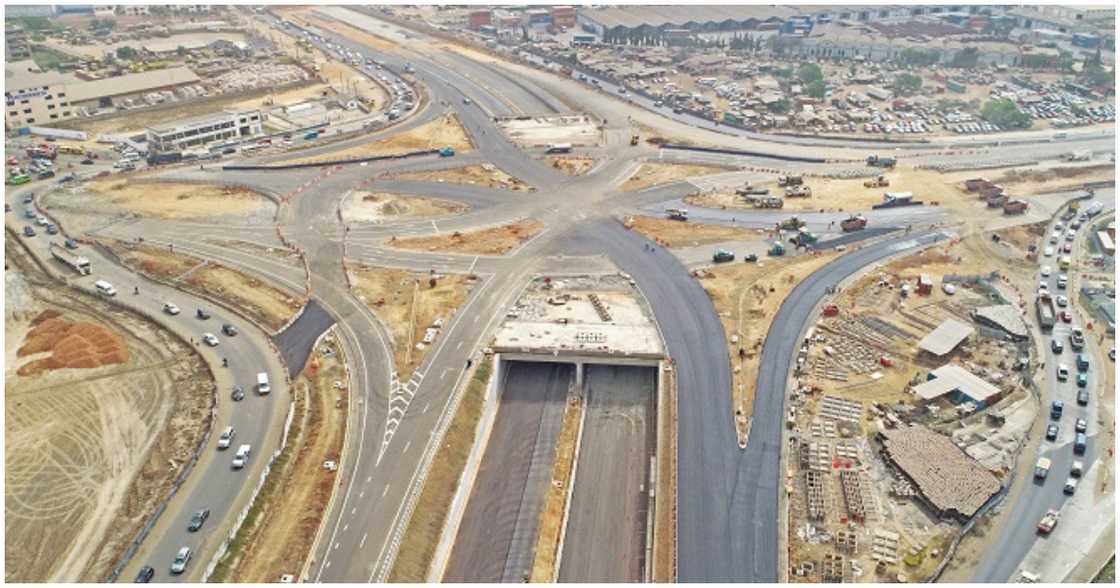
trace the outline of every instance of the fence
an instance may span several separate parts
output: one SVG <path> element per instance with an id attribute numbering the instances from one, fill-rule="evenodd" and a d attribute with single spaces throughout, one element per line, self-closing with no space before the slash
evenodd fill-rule
<path id="1" fill-rule="evenodd" d="M 669 143 L 664 143 L 661 148 L 678 150 L 743 156 L 747 156 L 780 160 L 785 161 L 813 163 L 827 163 L 826 159 L 822 158 L 785 155 L 721 148 L 712 148 Z"/>
<path id="2" fill-rule="evenodd" d="M 287 170 L 350 164 L 390 160 L 395 160 L 428 155 L 438 154 L 440 150 L 433 149 L 429 150 L 416 151 L 399 154 L 361 158 L 300 163 L 269 165 L 226 165 L 222 166 L 223 171 L 244 171 L 267 170 Z"/>

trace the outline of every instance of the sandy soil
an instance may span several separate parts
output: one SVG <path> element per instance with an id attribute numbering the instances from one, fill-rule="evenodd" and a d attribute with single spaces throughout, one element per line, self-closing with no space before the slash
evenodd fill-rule
<path id="1" fill-rule="evenodd" d="M 819 254 L 809 254 L 781 260 L 771 260 L 765 264 L 751 263 L 726 264 L 703 272 L 700 276 L 702 285 L 711 297 L 725 330 L 733 368 L 732 397 L 737 416 L 737 424 L 741 435 L 746 435 L 749 429 L 762 346 L 774 315 L 793 288 L 813 272 L 836 258 L 840 253 L 827 252 Z M 731 338 L 737 334 L 738 343 L 731 343 Z"/>
<path id="2" fill-rule="evenodd" d="M 751 240 L 766 239 L 767 231 L 754 230 L 720 225 L 701 224 L 644 216 L 633 217 L 631 228 L 649 238 L 656 241 L 669 248 L 692 247 L 714 243 L 738 240 Z"/>
<path id="3" fill-rule="evenodd" d="M 568 143 L 579 146 L 598 145 L 602 139 L 602 135 L 595 121 L 586 115 L 538 117 L 529 120 L 507 119 L 500 121 L 499 125 L 511 139 L 520 145 L 532 147 L 560 143 Z"/>
<path id="4" fill-rule="evenodd" d="M 5 323 L 7 361 L 5 367 L 5 580 L 11 582 L 102 582 L 110 568 L 152 513 L 200 441 L 208 425 L 214 380 L 203 363 L 190 349 L 135 316 L 118 310 L 90 296 L 46 282 L 41 275 L 34 278 L 33 294 Z M 37 345 L 35 332 L 51 321 L 72 323 L 70 331 L 95 328 L 107 336 L 100 341 L 115 347 L 110 338 L 123 344 L 126 361 L 95 367 L 56 368 L 33 375 L 18 375 L 17 348 Z M 74 335 L 70 332 L 53 346 L 56 357 L 64 353 Z M 34 326 L 32 319 L 45 311 L 61 313 Z M 44 352 L 24 356 L 29 362 L 42 358 Z"/>
<path id="5" fill-rule="evenodd" d="M 219 300 L 227 305 L 238 309 L 273 332 L 280 330 L 303 305 L 302 297 L 215 262 L 207 262 L 191 256 L 145 245 L 139 246 L 115 241 L 104 243 L 116 252 L 128 266 L 147 276 L 164 281 L 171 281 L 202 297 Z M 191 313 L 192 309 L 183 308 L 184 312 Z"/>
<path id="6" fill-rule="evenodd" d="M 726 172 L 728 168 L 707 165 L 652 162 L 645 162 L 618 189 L 623 192 L 640 190 L 652 186 L 671 182 L 697 176 Z"/>
<path id="7" fill-rule="evenodd" d="M 397 154 L 421 150 L 437 149 L 449 146 L 453 148 L 459 153 L 467 152 L 473 149 L 465 131 L 455 115 L 448 115 L 414 128 L 379 140 L 349 148 L 320 155 L 293 159 L 283 163 L 309 163 Z"/>
<path id="8" fill-rule="evenodd" d="M 87 193 L 92 201 L 89 206 L 97 206 L 95 212 L 103 214 L 121 213 L 172 220 L 183 220 L 222 217 L 272 216 L 276 206 L 265 197 L 246 189 L 194 184 L 137 182 L 112 178 L 87 184 Z M 52 206 L 65 200 L 73 200 L 68 197 L 52 198 L 49 202 Z M 77 200 L 72 203 L 75 207 L 82 202 Z"/>
<path id="9" fill-rule="evenodd" d="M 579 176 L 584 174 L 594 167 L 596 160 L 589 157 L 551 156 L 546 159 L 553 167 L 570 176 Z"/>
<path id="10" fill-rule="evenodd" d="M 423 343 L 426 331 L 440 318 L 446 323 L 466 300 L 474 281 L 465 275 L 432 275 L 387 268 L 362 267 L 350 270 L 354 290 L 388 329 L 393 342 L 394 360 L 399 380 L 403 382 L 408 380 L 416 368 L 421 364 L 431 346 Z M 432 344 L 438 343 L 441 332 Z"/>
<path id="11" fill-rule="evenodd" d="M 1009 170 L 995 177 L 992 181 L 1005 187 L 1014 193 L 1021 190 L 1029 194 L 1038 194 L 1069 189 L 1078 189 L 1084 183 L 1089 182 L 1115 180 L 1115 167 L 1110 164 L 1096 166 L 1070 167 L 1057 167 L 1046 171 L 1016 170 Z M 975 174 L 969 177 L 977 177 Z"/>
<path id="12" fill-rule="evenodd" d="M 394 248 L 434 252 L 482 255 L 504 255 L 532 238 L 544 229 L 543 223 L 534 219 L 528 219 L 511 224 L 463 233 L 456 232 L 432 236 L 390 240 L 388 244 Z"/>
<path id="13" fill-rule="evenodd" d="M 1040 223 L 1031 225 L 1019 225 L 1000 230 L 996 232 L 1004 242 L 1009 243 L 1025 253 L 1030 245 L 1038 245 L 1041 239 L 1045 234 L 1046 223 Z"/>
<path id="14" fill-rule="evenodd" d="M 47 356 L 24 363 L 16 370 L 18 376 L 33 376 L 48 371 L 68 368 L 87 369 L 110 365 L 128 363 L 129 351 L 122 336 L 99 324 L 91 322 L 73 322 L 62 317 L 62 313 L 53 309 L 44 311 L 30 321 L 30 328 L 17 352 L 17 358 L 35 354 L 46 354 Z"/>
<path id="15" fill-rule="evenodd" d="M 492 362 L 488 359 L 477 362 L 468 385 L 445 436 L 442 449 L 433 462 L 426 479 L 421 494 L 402 540 L 401 548 L 389 578 L 389 582 L 424 582 L 450 507 L 450 503 L 457 490 L 468 456 L 475 442 L 487 387 L 490 381 Z"/>
<path id="16" fill-rule="evenodd" d="M 282 12 L 286 13 L 286 17 L 297 21 L 312 22 L 316 27 L 329 30 L 355 42 L 361 43 L 379 51 L 394 52 L 399 49 L 397 45 L 381 37 L 366 33 L 315 13 L 313 8 L 299 7 L 284 8 Z"/>
<path id="17" fill-rule="evenodd" d="M 252 528 L 245 528 L 239 538 L 240 554 L 227 569 L 223 581 L 262 583 L 277 582 L 281 574 L 291 574 L 298 578 L 322 520 L 338 473 L 324 468 L 325 461 L 339 462 L 346 430 L 349 395 L 346 387 L 346 361 L 333 334 L 323 340 L 294 384 L 293 393 L 297 410 L 288 444 L 266 486 L 267 496 L 284 499 L 262 500 L 263 511 Z"/>
<path id="18" fill-rule="evenodd" d="M 458 202 L 444 199 L 387 193 L 353 192 L 342 204 L 342 214 L 343 222 L 378 222 L 391 219 L 431 217 L 465 213 L 470 207 Z"/>
<path id="19" fill-rule="evenodd" d="M 407 172 L 390 176 L 396 179 L 405 180 L 469 184 L 515 191 L 532 190 L 528 185 L 491 164 L 481 164 L 443 170 Z"/>
<path id="20" fill-rule="evenodd" d="M 557 440 L 557 448 L 551 476 L 552 483 L 547 489 L 541 511 L 533 565 L 529 581 L 535 583 L 541 582 L 550 583 L 554 581 L 558 571 L 556 567 L 560 544 L 561 532 L 565 523 L 564 510 L 569 493 L 575 457 L 575 447 L 578 437 L 580 421 L 582 417 L 582 407 L 578 396 L 569 396 L 565 410 L 561 431 Z"/>

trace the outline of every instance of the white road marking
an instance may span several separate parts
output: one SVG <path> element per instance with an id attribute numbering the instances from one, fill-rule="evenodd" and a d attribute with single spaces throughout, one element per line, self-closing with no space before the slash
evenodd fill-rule
<path id="1" fill-rule="evenodd" d="M 430 406 L 430 403 L 426 403 L 422 411 L 422 413 L 426 413 L 428 410 Z"/>
<path id="2" fill-rule="evenodd" d="M 389 489 L 389 485 L 387 484 L 384 489 L 382 495 L 382 497 L 385 497 Z"/>
<path id="3" fill-rule="evenodd" d="M 477 263 L 479 256 L 476 255 L 469 268 L 467 271 L 468 274 L 471 274 L 473 272 L 474 268 Z"/>
<path id="4" fill-rule="evenodd" d="M 437 225 L 435 221 L 433 220 L 431 223 L 434 231 L 438 234 L 439 232 L 439 230 Z"/>
<path id="5" fill-rule="evenodd" d="M 457 350 L 462 347 L 463 343 L 463 341 L 459 341 L 459 342 L 456 346 L 456 350 Z"/>
<path id="6" fill-rule="evenodd" d="M 334 549 L 337 550 L 340 546 L 340 542 L 336 542 L 335 546 L 334 544 Z"/>
<path id="7" fill-rule="evenodd" d="M 360 542 L 359 547 L 360 549 L 363 548 L 366 541 L 367 540 L 368 532 L 364 534 Z"/>
<path id="8" fill-rule="evenodd" d="M 404 447 L 402 451 L 402 453 L 407 453 L 408 450 L 411 444 L 411 440 L 409 440 Z"/>
<path id="9" fill-rule="evenodd" d="M 372 480 L 372 476 L 367 476 L 366 484 L 367 483 L 368 483 Z"/>
<path id="10" fill-rule="evenodd" d="M 355 514 L 356 512 L 356 507 L 352 508 L 351 514 Z"/>
<path id="11" fill-rule="evenodd" d="M 360 498 L 364 497 L 364 490 L 359 493 L 359 498 Z"/>
<path id="12" fill-rule="evenodd" d="M 480 318 L 481 318 L 481 314 L 476 314 L 473 322 L 477 323 Z"/>
<path id="13" fill-rule="evenodd" d="M 328 561 L 325 564 L 323 569 L 325 570 L 325 569 L 329 568 L 332 562 Z"/>
<path id="14" fill-rule="evenodd" d="M 343 526 L 342 531 L 345 532 L 348 530 L 348 524 L 347 524 Z"/>

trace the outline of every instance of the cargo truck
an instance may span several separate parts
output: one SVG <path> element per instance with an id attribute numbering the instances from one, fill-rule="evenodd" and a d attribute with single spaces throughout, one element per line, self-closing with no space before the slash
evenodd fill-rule
<path id="1" fill-rule="evenodd" d="M 671 220 L 687 221 L 688 217 L 688 211 L 684 209 L 671 208 L 666 210 L 667 217 Z"/>
<path id="2" fill-rule="evenodd" d="M 803 177 L 799 175 L 780 175 L 778 178 L 778 186 L 797 186 L 803 184 Z"/>
<path id="3" fill-rule="evenodd" d="M 1044 457 L 1040 457 L 1037 462 L 1034 472 L 1034 477 L 1043 481 L 1047 476 L 1052 464 L 1051 459 Z"/>
<path id="4" fill-rule="evenodd" d="M 550 144 L 545 152 L 549 154 L 570 153 L 572 150 L 572 145 L 569 143 L 558 143 L 556 144 Z"/>
<path id="5" fill-rule="evenodd" d="M 807 198 L 812 196 L 812 191 L 810 187 L 806 185 L 800 184 L 799 185 L 787 186 L 785 189 L 785 196 L 790 198 L 803 197 Z"/>
<path id="6" fill-rule="evenodd" d="M 845 220 L 841 221 L 841 227 L 844 232 L 852 232 L 864 229 L 866 226 L 867 222 L 866 218 L 861 215 L 854 215 Z"/>
<path id="7" fill-rule="evenodd" d="M 1056 321 L 1056 315 L 1055 306 L 1052 298 L 1048 292 L 1042 291 L 1036 299 L 1036 308 L 1040 327 L 1044 329 L 1052 329 Z"/>
<path id="8" fill-rule="evenodd" d="M 1050 509 L 1039 522 L 1037 527 L 1039 534 L 1047 535 L 1054 529 L 1060 517 L 1060 512 L 1055 509 Z"/>
<path id="9" fill-rule="evenodd" d="M 1016 199 L 1014 200 L 1009 200 L 1003 204 L 1003 213 L 1008 215 L 1023 214 L 1026 212 L 1029 206 L 1027 202 L 1023 200 Z"/>
<path id="10" fill-rule="evenodd" d="M 88 258 L 81 256 L 74 252 L 54 242 L 50 242 L 49 248 L 51 255 L 77 272 L 81 275 L 89 275 L 91 272 L 91 264 Z"/>
<path id="11" fill-rule="evenodd" d="M 881 157 L 877 155 L 872 155 L 867 157 L 867 165 L 874 167 L 889 168 L 894 168 L 897 162 L 895 158 L 885 157 Z"/>

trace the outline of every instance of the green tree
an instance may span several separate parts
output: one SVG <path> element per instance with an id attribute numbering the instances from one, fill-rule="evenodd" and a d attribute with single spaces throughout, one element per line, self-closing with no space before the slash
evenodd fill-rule
<path id="1" fill-rule="evenodd" d="M 909 47 L 902 50 L 898 55 L 896 59 L 901 65 L 928 66 L 938 63 L 941 59 L 940 51 Z"/>
<path id="2" fill-rule="evenodd" d="M 981 116 L 986 120 L 1005 128 L 1025 128 L 1030 126 L 1031 122 L 1030 116 L 1026 113 L 1020 110 L 1011 99 L 1004 98 L 1004 99 L 989 101 L 983 105 L 980 111 Z"/>
<path id="3" fill-rule="evenodd" d="M 979 59 L 979 52 L 977 48 L 973 47 L 966 47 L 955 55 L 950 63 L 950 66 L 956 68 L 975 68 Z"/>
<path id="4" fill-rule="evenodd" d="M 778 101 L 769 105 L 770 110 L 774 112 L 779 114 L 783 114 L 789 111 L 791 104 L 789 100 L 785 99 L 782 99 Z"/>
<path id="5" fill-rule="evenodd" d="M 912 93 L 918 91 L 922 86 L 922 79 L 920 76 L 908 73 L 901 73 L 895 80 L 894 87 L 899 90 Z"/>
<path id="6" fill-rule="evenodd" d="M 136 50 L 128 46 L 124 46 L 117 49 L 116 52 L 117 57 L 123 60 L 132 60 L 136 58 L 138 54 Z"/>
<path id="7" fill-rule="evenodd" d="M 809 96 L 818 99 L 824 99 L 826 88 L 824 82 L 821 80 L 815 80 L 808 84 L 806 91 Z"/>
<path id="8" fill-rule="evenodd" d="M 820 67 L 815 64 L 807 63 L 800 66 L 797 72 L 798 77 L 803 83 L 808 84 L 814 82 L 823 80 L 823 74 Z"/>

